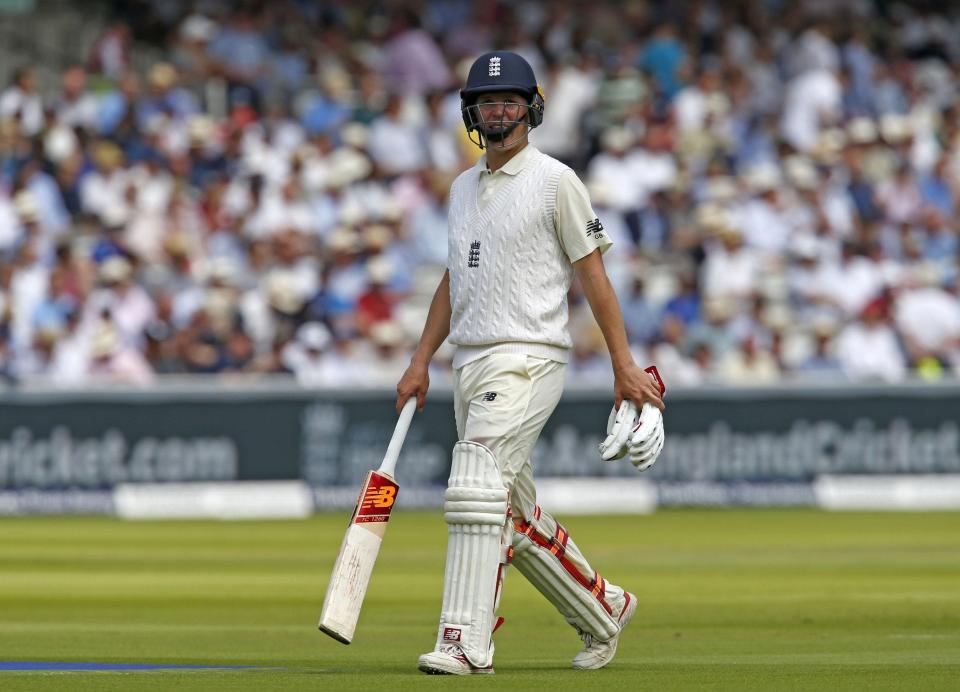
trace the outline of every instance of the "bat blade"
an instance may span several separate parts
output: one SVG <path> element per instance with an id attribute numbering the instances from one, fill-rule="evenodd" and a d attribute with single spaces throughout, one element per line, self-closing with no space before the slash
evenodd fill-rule
<path id="1" fill-rule="evenodd" d="M 318 626 L 321 631 L 344 644 L 351 644 L 369 582 L 400 486 L 389 475 L 370 470 L 362 487 L 329 582 Z"/>

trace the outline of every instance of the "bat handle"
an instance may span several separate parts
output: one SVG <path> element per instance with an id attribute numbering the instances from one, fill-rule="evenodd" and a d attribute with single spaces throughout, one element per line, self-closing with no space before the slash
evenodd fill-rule
<path id="1" fill-rule="evenodd" d="M 411 397 L 403 407 L 382 463 L 378 470 L 379 473 L 392 477 L 394 477 L 396 463 L 414 414 L 416 409 L 416 397 Z"/>

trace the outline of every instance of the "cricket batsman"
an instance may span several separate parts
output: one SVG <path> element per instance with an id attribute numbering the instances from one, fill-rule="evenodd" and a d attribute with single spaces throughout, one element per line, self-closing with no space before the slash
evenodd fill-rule
<path id="1" fill-rule="evenodd" d="M 663 446 L 662 387 L 632 360 L 618 301 L 606 274 L 601 254 L 612 245 L 592 208 L 586 189 L 571 169 L 528 144 L 528 135 L 544 118 L 544 95 L 529 64 L 516 53 L 496 50 L 475 60 L 461 94 L 462 117 L 471 140 L 486 152 L 476 165 L 459 176 L 450 189 L 448 267 L 435 293 L 418 346 L 398 386 L 397 411 L 413 396 L 421 409 L 429 386 L 428 363 L 445 338 L 454 343 L 454 406 L 459 442 L 455 445 L 444 509 L 448 540 L 442 608 L 434 650 L 419 657 L 419 670 L 430 674 L 493 674 L 493 633 L 504 620 L 496 615 L 506 566 L 512 563 L 557 609 L 583 640 L 583 648 L 573 659 L 574 669 L 598 669 L 612 661 L 620 633 L 637 609 L 636 597 L 596 572 L 564 527 L 538 504 L 530 458 L 534 445 L 562 394 L 565 368 L 572 342 L 568 329 L 567 293 L 574 276 L 578 278 L 610 351 L 615 379 L 614 404 L 601 454 L 606 459 L 627 456 L 642 471 L 655 461 Z"/>

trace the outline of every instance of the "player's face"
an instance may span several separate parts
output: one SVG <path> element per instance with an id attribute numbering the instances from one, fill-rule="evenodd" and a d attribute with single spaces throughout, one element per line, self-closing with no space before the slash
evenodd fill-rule
<path id="1" fill-rule="evenodd" d="M 528 102 L 523 95 L 512 92 L 493 92 L 479 95 L 476 104 L 483 133 L 487 141 L 500 148 L 509 148 L 525 138 L 528 130 L 527 121 Z"/>

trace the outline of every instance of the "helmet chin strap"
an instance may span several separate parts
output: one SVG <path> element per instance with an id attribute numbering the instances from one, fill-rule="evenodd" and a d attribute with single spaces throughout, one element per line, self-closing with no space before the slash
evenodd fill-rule
<path id="1" fill-rule="evenodd" d="M 486 132 L 485 133 L 486 138 L 490 141 L 496 141 L 501 142 L 507 138 L 521 123 L 520 121 L 514 121 L 508 128 L 499 128 L 495 130 Z"/>
<path id="2" fill-rule="evenodd" d="M 510 149 L 524 141 L 529 135 L 530 128 L 528 127 L 526 132 L 523 137 L 508 145 L 502 144 L 516 129 L 520 125 L 527 124 L 527 120 L 505 121 L 501 118 L 500 120 L 496 120 L 489 123 L 481 120 L 480 126 L 476 128 L 479 140 L 478 145 L 481 149 L 485 149 L 495 146 L 499 149 Z M 488 132 L 484 127 L 488 125 L 490 126 L 499 125 L 497 129 Z M 502 127 L 507 123 L 511 123 L 506 127 Z"/>
<path id="3" fill-rule="evenodd" d="M 505 144 L 505 141 L 512 133 L 520 123 L 516 123 L 507 130 L 501 133 L 497 133 L 496 137 L 487 136 L 487 149 L 497 149 L 503 151 L 512 149 L 524 142 L 528 133 L 512 142 Z"/>

